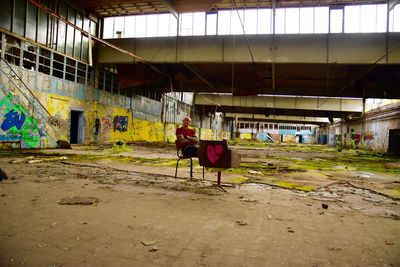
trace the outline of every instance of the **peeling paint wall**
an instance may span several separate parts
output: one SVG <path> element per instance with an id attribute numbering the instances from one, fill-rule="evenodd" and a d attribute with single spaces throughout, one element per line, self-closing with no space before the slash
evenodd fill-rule
<path id="1" fill-rule="evenodd" d="M 320 130 L 321 133 L 329 133 L 329 137 L 334 134 L 340 137 L 342 145 L 346 147 L 353 147 L 369 149 L 379 152 L 385 152 L 388 150 L 389 132 L 390 129 L 400 129 L 400 103 L 396 102 L 389 105 L 377 108 L 366 113 L 364 117 L 356 121 L 339 123 L 334 126 L 326 127 Z"/>

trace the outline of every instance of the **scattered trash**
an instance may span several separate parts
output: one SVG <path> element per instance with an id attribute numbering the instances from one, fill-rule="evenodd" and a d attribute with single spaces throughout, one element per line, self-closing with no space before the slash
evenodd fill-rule
<path id="1" fill-rule="evenodd" d="M 240 201 L 247 202 L 257 202 L 259 201 L 253 198 L 246 198 L 248 199 L 243 199 Z"/>
<path id="2" fill-rule="evenodd" d="M 30 164 L 35 163 L 39 163 L 44 161 L 40 159 L 36 159 L 34 160 L 28 160 L 29 165 Z"/>
<path id="3" fill-rule="evenodd" d="M 0 167 L 0 181 L 5 180 L 9 179 L 8 178 L 7 173 L 6 175 L 5 171 L 3 171 Z"/>
<path id="4" fill-rule="evenodd" d="M 237 220 L 236 223 L 241 226 L 245 226 L 248 225 L 248 222 L 247 222 L 243 220 Z"/>
<path id="5" fill-rule="evenodd" d="M 262 172 L 258 171 L 249 170 L 248 173 L 254 175 L 261 175 L 261 173 Z"/>
<path id="6" fill-rule="evenodd" d="M 37 250 L 38 249 L 42 247 L 42 245 L 41 244 L 37 244 L 33 246 L 33 249 Z"/>
<path id="7" fill-rule="evenodd" d="M 292 227 L 287 227 L 289 233 L 294 233 L 294 230 L 292 229 L 290 228 Z"/>
<path id="8" fill-rule="evenodd" d="M 155 247 L 150 247 L 149 250 L 149 252 L 154 252 L 158 251 L 158 248 L 154 246 Z"/>
<path id="9" fill-rule="evenodd" d="M 268 213 L 267 218 L 268 219 L 272 219 L 273 218 L 271 214 L 270 216 Z"/>
<path id="10" fill-rule="evenodd" d="M 340 251 L 343 249 L 339 248 L 333 247 L 329 247 L 327 248 L 331 251 Z"/>
<path id="11" fill-rule="evenodd" d="M 391 246 L 395 245 L 394 244 L 394 242 L 392 242 L 385 240 L 385 244 Z"/>
<path id="12" fill-rule="evenodd" d="M 55 143 L 57 143 L 58 148 L 63 149 L 72 149 L 71 145 L 70 144 L 70 143 L 64 140 L 59 140 Z"/>
<path id="13" fill-rule="evenodd" d="M 243 195 L 239 197 L 240 200 L 244 202 L 257 202 L 259 201 L 249 196 L 248 196 Z"/>
<path id="14" fill-rule="evenodd" d="M 99 202 L 99 199 L 95 197 L 72 197 L 70 198 L 62 198 L 58 203 L 58 204 L 63 205 L 91 205 Z"/>
<path id="15" fill-rule="evenodd" d="M 122 141 L 118 141 L 117 140 L 116 145 L 121 146 L 125 145 L 124 144 L 124 142 Z"/>
<path id="16" fill-rule="evenodd" d="M 151 246 L 157 243 L 157 241 L 149 240 L 145 240 L 140 242 L 145 246 Z"/>
<path id="17" fill-rule="evenodd" d="M 323 209 L 328 209 L 328 205 L 323 203 L 322 206 Z"/>

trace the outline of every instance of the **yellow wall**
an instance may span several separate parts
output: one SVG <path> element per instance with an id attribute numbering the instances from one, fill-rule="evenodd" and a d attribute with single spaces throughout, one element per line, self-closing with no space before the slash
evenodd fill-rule
<path id="1" fill-rule="evenodd" d="M 49 132 L 55 140 L 61 139 L 68 141 L 70 137 L 71 109 L 79 110 L 84 112 L 85 130 L 85 135 L 84 143 L 114 143 L 118 141 L 131 142 L 139 141 L 150 142 L 165 142 L 174 143 L 176 139 L 176 128 L 181 126 L 179 124 L 156 122 L 152 122 L 133 118 L 132 113 L 129 109 L 102 104 L 96 102 L 82 101 L 70 97 L 53 94 L 48 94 L 40 92 L 35 92 L 35 95 L 39 98 L 41 102 L 52 116 L 51 124 L 45 122 L 47 132 Z M 196 132 L 200 139 L 207 140 L 220 140 L 229 138 L 229 132 L 219 131 L 208 129 L 202 129 L 196 128 Z M 114 118 L 117 116 L 127 117 L 127 126 L 126 131 L 119 131 L 114 129 Z M 95 134 L 95 121 L 97 117 L 100 122 L 100 126 L 97 137 Z M 58 133 L 51 130 L 54 128 Z M 42 140 L 47 142 L 46 137 Z"/>

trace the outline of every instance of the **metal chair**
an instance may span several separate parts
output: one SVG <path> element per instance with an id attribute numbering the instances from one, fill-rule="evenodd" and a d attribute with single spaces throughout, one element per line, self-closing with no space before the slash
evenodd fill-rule
<path id="1" fill-rule="evenodd" d="M 192 157 L 188 156 L 184 156 L 181 149 L 178 147 L 177 142 L 176 140 L 175 142 L 177 154 L 178 160 L 177 158 L 176 166 L 175 177 L 176 179 L 179 165 L 179 161 L 182 159 L 189 159 L 190 161 L 190 178 L 193 178 L 193 162 Z M 204 178 L 204 166 L 203 168 L 203 180 Z"/>

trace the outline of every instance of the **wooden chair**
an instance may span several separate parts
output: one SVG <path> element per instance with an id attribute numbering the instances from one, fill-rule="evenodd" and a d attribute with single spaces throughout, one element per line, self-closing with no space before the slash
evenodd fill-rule
<path id="1" fill-rule="evenodd" d="M 184 156 L 181 149 L 178 147 L 177 142 L 176 140 L 175 142 L 177 154 L 178 160 L 177 158 L 176 166 L 175 177 L 176 179 L 179 165 L 179 161 L 182 159 L 189 159 L 190 161 L 190 178 L 193 178 L 193 162 L 192 158 L 194 158 L 189 156 Z M 204 166 L 203 168 L 203 180 L 204 178 Z"/>

